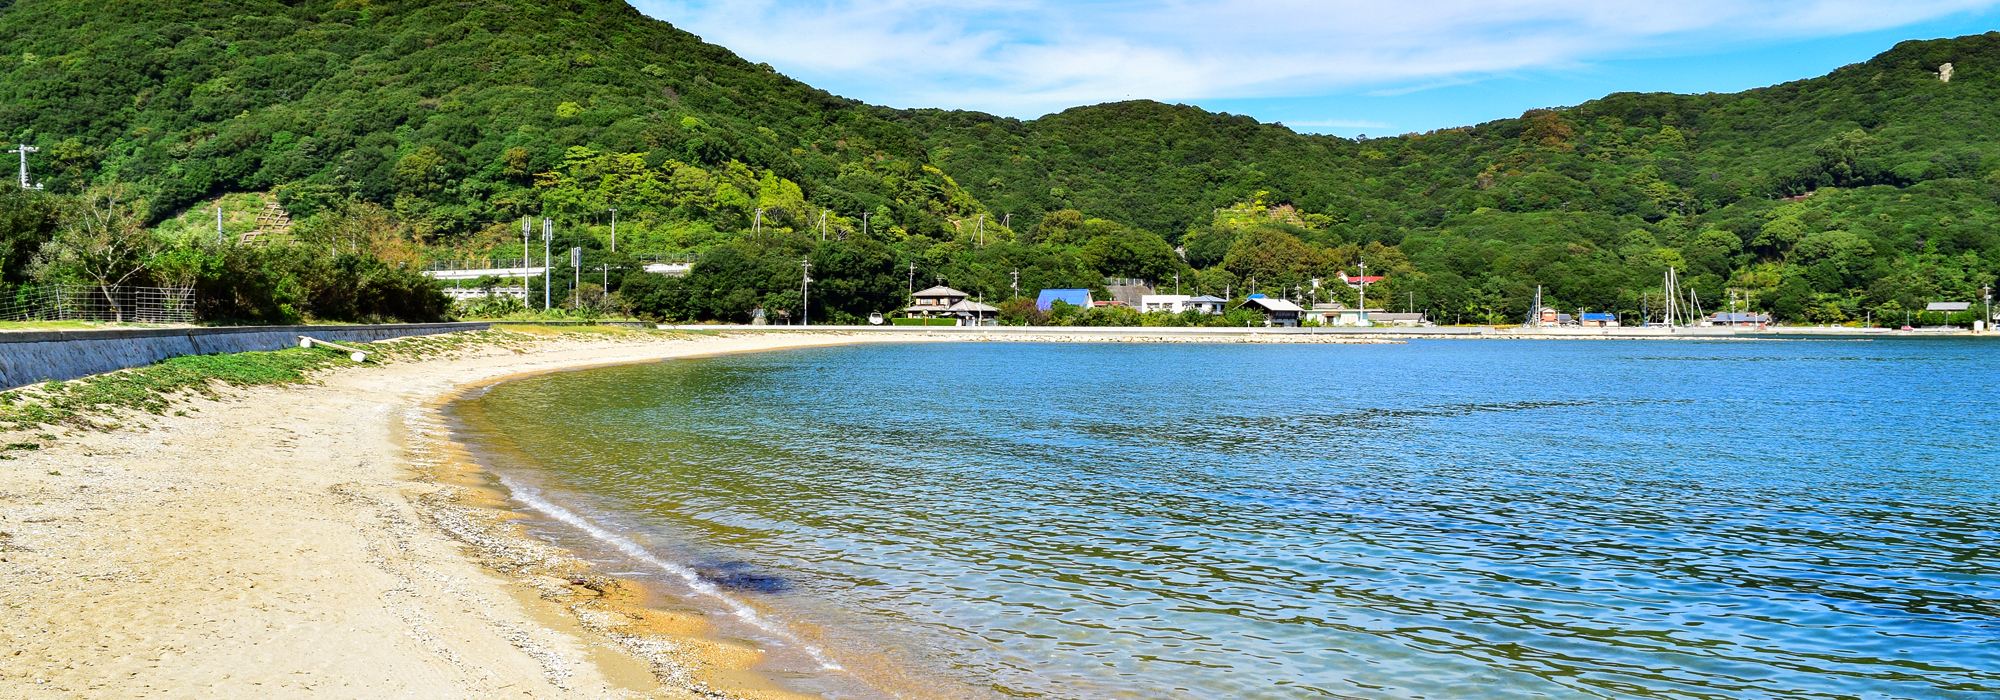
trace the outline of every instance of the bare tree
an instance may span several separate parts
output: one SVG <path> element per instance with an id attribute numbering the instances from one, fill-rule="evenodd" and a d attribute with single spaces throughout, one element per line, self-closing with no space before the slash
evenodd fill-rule
<path id="1" fill-rule="evenodd" d="M 122 186 L 89 191 L 64 217 L 61 229 L 56 236 L 43 245 L 35 261 L 35 277 L 52 281 L 67 278 L 80 278 L 95 284 L 119 322 L 123 322 L 122 309 L 115 295 L 118 288 L 147 269 L 158 246 L 156 238 L 145 226 L 136 203 L 125 201 Z"/>

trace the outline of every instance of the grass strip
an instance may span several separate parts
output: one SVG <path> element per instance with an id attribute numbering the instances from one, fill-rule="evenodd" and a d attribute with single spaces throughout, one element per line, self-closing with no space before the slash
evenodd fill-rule
<path id="1" fill-rule="evenodd" d="M 190 394 L 216 400 L 216 384 L 239 386 L 309 383 L 308 372 L 336 364 L 347 364 L 346 353 L 322 347 L 224 354 L 179 356 L 146 366 L 62 382 L 52 382 L 19 390 L 0 392 L 0 430 L 20 431 L 39 425 L 58 425 L 76 428 L 107 429 L 117 426 L 92 421 L 90 416 L 107 415 L 125 408 L 162 416 L 176 399 Z M 523 352 L 544 341 L 570 339 L 595 341 L 618 340 L 641 342 L 720 334 L 715 332 L 662 331 L 602 326 L 515 326 L 510 328 L 401 338 L 369 345 L 371 360 L 415 362 L 446 357 L 481 346 Z"/>
<path id="2" fill-rule="evenodd" d="M 187 393 L 216 399 L 215 383 L 239 387 L 307 382 L 306 373 L 342 359 L 331 350 L 292 348 L 276 351 L 174 357 L 152 365 L 62 382 L 51 382 L 24 390 L 0 392 L 0 425 L 19 431 L 38 425 L 60 425 L 82 428 L 103 428 L 88 416 L 107 414 L 123 408 L 161 415 L 169 408 L 174 397 Z"/>

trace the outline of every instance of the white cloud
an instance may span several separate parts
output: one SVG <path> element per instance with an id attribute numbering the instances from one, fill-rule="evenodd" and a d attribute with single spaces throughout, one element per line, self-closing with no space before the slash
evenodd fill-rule
<path id="1" fill-rule="evenodd" d="M 1135 98 L 1177 101 L 1223 98 L 1295 96 L 1366 87 L 1389 89 L 1650 53 L 1693 53 L 1745 41 L 1829 36 L 1895 27 L 2000 4 L 2000 0 L 1689 0 L 1650 3 L 1597 0 L 1237 0 L 1093 1 L 1016 0 L 816 0 L 633 0 L 641 10 L 802 80 L 848 96 L 892 106 L 966 108 L 1026 118 L 1069 106 Z"/>
<path id="2" fill-rule="evenodd" d="M 1301 127 L 1338 128 L 1344 129 L 1365 128 L 1381 129 L 1394 128 L 1389 124 L 1380 122 L 1359 120 L 1332 120 L 1287 121 L 1283 122 L 1286 126 Z"/>

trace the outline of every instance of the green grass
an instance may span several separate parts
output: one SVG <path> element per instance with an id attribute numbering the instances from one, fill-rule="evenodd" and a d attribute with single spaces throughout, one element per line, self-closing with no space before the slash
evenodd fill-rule
<path id="1" fill-rule="evenodd" d="M 292 348 L 276 351 L 175 357 L 149 366 L 0 392 L 0 431 L 23 431 L 39 425 L 57 425 L 74 428 L 105 429 L 116 427 L 115 422 L 99 422 L 96 418 L 110 416 L 121 410 L 135 410 L 164 416 L 176 400 L 193 396 L 215 399 L 217 385 L 246 386 L 308 383 L 313 370 L 349 364 L 345 352 L 318 346 L 312 349 Z M 528 325 L 492 330 L 409 337 L 365 345 L 373 361 L 415 362 L 447 356 L 471 347 L 494 347 L 524 351 L 536 343 L 566 336 L 605 340 L 622 337 L 638 342 L 715 333 L 654 330 L 604 326 L 553 326 Z M 39 437 L 53 442 L 54 434 L 42 433 Z M 9 445 L 6 450 L 27 449 L 19 445 Z"/>
<path id="2" fill-rule="evenodd" d="M 893 325 L 904 326 L 956 326 L 958 322 L 954 319 L 930 319 L 908 318 L 898 318 L 892 319 Z"/>
<path id="3" fill-rule="evenodd" d="M 292 348 L 278 351 L 176 357 L 149 366 L 34 387 L 29 390 L 0 392 L 0 429 L 24 430 L 39 425 L 62 425 L 87 428 L 107 428 L 90 418 L 109 414 L 122 408 L 163 415 L 175 397 L 190 394 L 216 399 L 215 385 L 244 386 L 299 383 L 307 381 L 307 372 L 340 360 L 340 354 L 330 350 Z"/>

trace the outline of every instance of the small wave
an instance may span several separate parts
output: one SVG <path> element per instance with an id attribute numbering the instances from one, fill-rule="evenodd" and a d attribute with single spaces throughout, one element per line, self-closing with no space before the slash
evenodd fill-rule
<path id="1" fill-rule="evenodd" d="M 729 595 L 694 569 L 658 558 L 637 543 L 602 528 L 575 513 L 542 498 L 532 489 L 502 475 L 499 480 L 517 499 L 534 510 L 569 525 L 614 548 L 630 558 L 680 578 L 692 589 L 725 605 L 738 618 L 805 651 L 825 671 L 844 671 L 843 667 L 826 656 L 823 650 L 798 638 L 781 623 L 771 620 Z"/>

